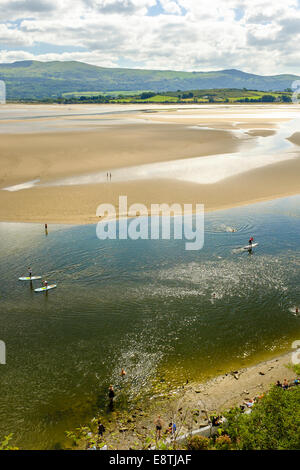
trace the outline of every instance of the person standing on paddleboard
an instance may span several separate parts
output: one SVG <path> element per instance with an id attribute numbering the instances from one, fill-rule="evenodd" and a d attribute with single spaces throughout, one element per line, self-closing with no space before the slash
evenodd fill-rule
<path id="1" fill-rule="evenodd" d="M 32 271 L 31 267 L 28 267 L 28 272 L 30 280 L 32 276 Z"/>
<path id="2" fill-rule="evenodd" d="M 253 236 L 252 238 L 251 236 L 249 240 L 249 245 L 253 245 L 252 244 L 254 240 Z"/>

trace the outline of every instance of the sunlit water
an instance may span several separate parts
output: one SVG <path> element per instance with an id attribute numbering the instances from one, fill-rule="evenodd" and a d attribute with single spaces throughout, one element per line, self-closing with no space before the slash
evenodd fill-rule
<path id="1" fill-rule="evenodd" d="M 237 368 L 288 349 L 292 341 L 300 337 L 300 318 L 295 312 L 295 307 L 300 304 L 300 256 L 299 243 L 300 221 L 300 196 L 276 201 L 207 214 L 205 218 L 205 247 L 200 251 L 186 251 L 184 241 L 150 240 L 99 241 L 94 226 L 50 226 L 48 237 L 40 225 L 26 224 L 0 224 L 1 248 L 0 258 L 1 286 L 1 316 L 0 339 L 5 341 L 7 349 L 7 365 L 0 365 L 0 437 L 13 431 L 15 443 L 21 447 L 34 448 L 51 448 L 64 440 L 64 431 L 85 423 L 100 409 L 106 409 L 107 389 L 110 383 L 116 385 L 117 399 L 121 389 L 120 368 L 127 370 L 126 393 L 130 403 L 137 397 L 151 396 L 151 382 L 157 377 L 169 381 L 175 386 L 189 380 L 202 380 L 215 374 Z M 25 273 L 28 266 L 50 282 L 55 281 L 58 287 L 47 295 L 34 293 L 28 283 L 19 282 L 18 277 Z M 251 255 L 238 249 L 246 244 L 251 234 L 260 243 Z"/>

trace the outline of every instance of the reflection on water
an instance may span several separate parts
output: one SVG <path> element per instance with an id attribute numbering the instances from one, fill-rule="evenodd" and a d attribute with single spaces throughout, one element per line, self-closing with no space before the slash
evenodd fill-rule
<path id="1" fill-rule="evenodd" d="M 137 396 L 150 394 L 151 379 L 162 377 L 176 385 L 189 380 L 201 379 L 232 367 L 238 367 L 265 355 L 281 351 L 290 346 L 292 340 L 300 338 L 300 318 L 294 307 L 300 304 L 299 196 L 206 215 L 205 248 L 198 252 L 184 251 L 184 240 L 99 241 L 96 237 L 95 226 L 49 226 L 47 237 L 43 226 L 31 224 L 0 224 L 1 246 L 1 339 L 7 343 L 7 366 L 1 366 L 0 436 L 14 431 L 18 445 L 30 447 L 50 447 L 63 440 L 64 431 L 83 423 L 96 412 L 97 406 L 104 407 L 108 384 L 115 384 L 118 398 L 121 388 L 120 369 L 126 369 L 126 395 L 130 402 Z M 52 283 L 57 283 L 57 288 L 46 295 L 34 293 L 29 284 L 17 280 L 29 267 Z M 234 253 L 234 249 L 246 244 L 251 234 L 260 244 L 250 257 L 247 252 Z"/>

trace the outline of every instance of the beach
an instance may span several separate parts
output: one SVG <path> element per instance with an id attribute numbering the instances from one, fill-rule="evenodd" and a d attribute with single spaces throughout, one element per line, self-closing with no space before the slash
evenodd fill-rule
<path id="1" fill-rule="evenodd" d="M 8 105 L 1 107 L 0 172 L 0 221 L 11 221 L 84 224 L 97 222 L 96 210 L 100 203 L 113 203 L 117 208 L 119 195 L 127 195 L 129 203 L 142 203 L 149 209 L 152 203 L 204 204 L 207 211 L 237 206 L 300 193 L 300 185 L 298 176 L 300 167 L 299 136 L 297 121 L 300 115 L 298 106 L 232 106 L 162 107 L 144 104 L 145 106 L 112 106 L 73 105 L 69 107 L 49 106 Z"/>

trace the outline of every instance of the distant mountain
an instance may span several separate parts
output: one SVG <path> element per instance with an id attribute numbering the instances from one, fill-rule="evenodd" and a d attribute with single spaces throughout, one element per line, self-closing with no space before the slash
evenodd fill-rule
<path id="1" fill-rule="evenodd" d="M 300 78 L 294 75 L 263 76 L 245 73 L 235 69 L 209 72 L 190 72 L 134 69 L 116 68 L 105 68 L 74 61 L 64 62 L 55 61 L 51 62 L 27 61 L 21 61 L 7 64 L 0 64 L 0 80 L 6 81 L 7 99 L 41 99 L 60 96 L 67 92 L 76 92 L 97 91 L 101 92 L 116 91 L 133 91 L 140 90 L 167 91 L 221 88 L 243 88 L 266 91 L 282 91 L 287 88 L 291 87 L 292 82 Z"/>

